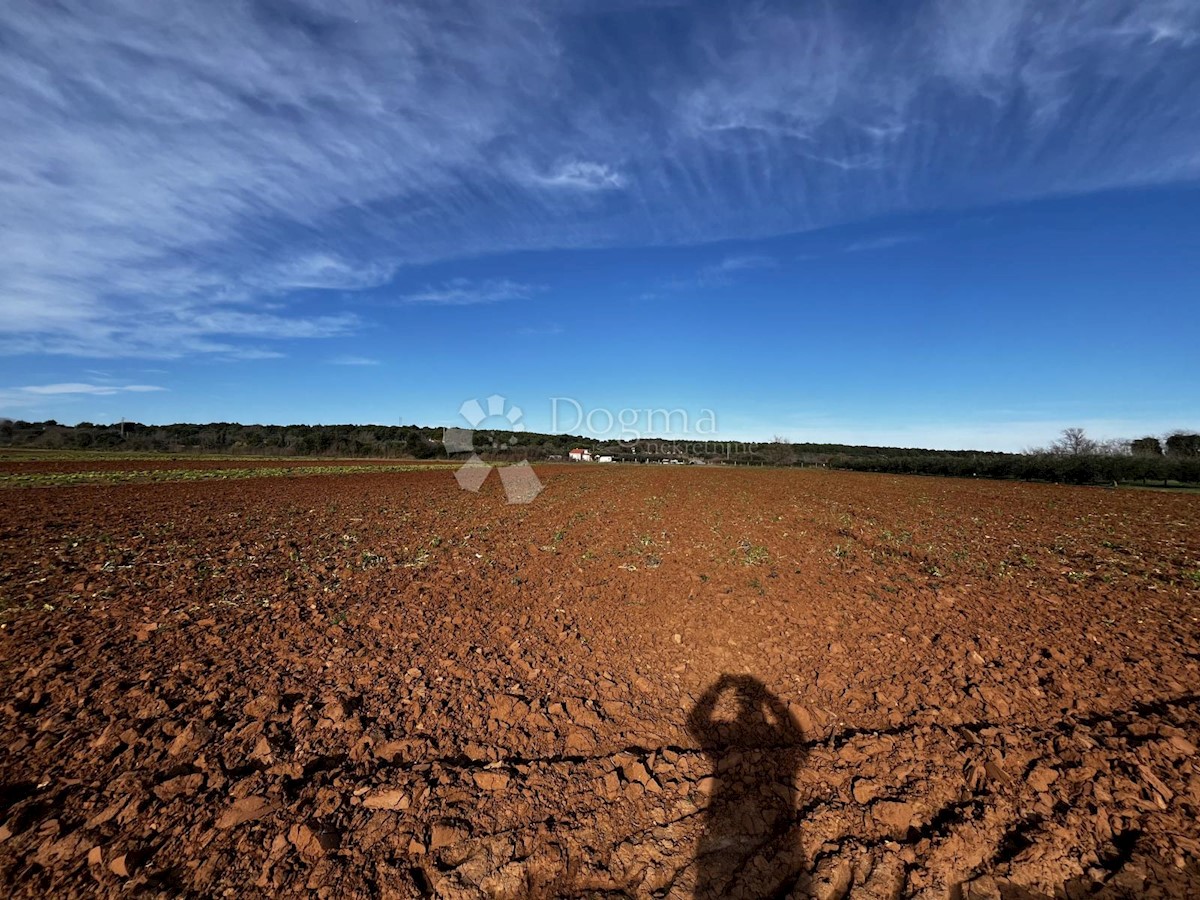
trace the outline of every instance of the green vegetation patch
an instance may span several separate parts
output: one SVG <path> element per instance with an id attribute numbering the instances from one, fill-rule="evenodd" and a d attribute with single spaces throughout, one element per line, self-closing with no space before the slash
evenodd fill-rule
<path id="1" fill-rule="evenodd" d="M 409 463 L 393 465 L 266 466 L 207 469 L 177 469 L 41 473 L 0 473 L 0 487 L 34 487 L 67 486 L 86 484 L 110 484 L 132 482 L 181 482 L 273 477 L 293 477 L 317 475 L 333 475 L 417 471 L 443 467 L 436 464 Z"/>

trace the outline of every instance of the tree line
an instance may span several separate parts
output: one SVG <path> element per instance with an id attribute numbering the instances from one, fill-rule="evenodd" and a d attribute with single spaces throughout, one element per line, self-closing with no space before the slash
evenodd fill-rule
<path id="1" fill-rule="evenodd" d="M 228 423 L 149 425 L 133 422 L 102 424 L 83 422 L 73 426 L 54 421 L 30 422 L 0 420 L 0 445 L 36 449 L 119 451 L 258 456 L 301 456 L 406 458 L 427 459 L 445 455 L 442 446 L 443 429 L 417 426 L 309 425 L 248 425 Z"/>
<path id="2" fill-rule="evenodd" d="M 780 436 L 764 443 L 678 442 L 655 440 L 619 444 L 585 436 L 479 430 L 475 434 L 476 451 L 492 459 L 564 459 L 571 448 L 580 447 L 621 459 L 654 462 L 667 458 L 714 464 L 785 466 L 817 466 L 872 472 L 1017 479 L 1085 484 L 1101 482 L 1200 483 L 1200 434 L 1183 432 L 1118 441 L 1095 441 L 1080 428 L 1067 428 L 1050 445 L 1018 453 L 940 450 L 819 443 L 794 443 Z M 446 458 L 442 428 L 413 425 L 267 425 L 228 423 L 149 425 L 133 422 L 67 425 L 51 420 L 40 422 L 0 420 L 0 446 L 31 449 L 121 451 L 229 455 L 427 459 Z"/>
<path id="3" fill-rule="evenodd" d="M 1067 428 L 1049 446 L 1031 448 L 1021 453 L 948 453 L 935 456 L 909 454 L 903 451 L 872 455 L 832 455 L 827 463 L 834 467 L 863 471 L 972 477 L 1003 478 L 1081 484 L 1103 483 L 1200 484 L 1200 433 L 1175 432 L 1163 438 L 1148 436 L 1132 440 L 1095 441 L 1082 428 Z"/>

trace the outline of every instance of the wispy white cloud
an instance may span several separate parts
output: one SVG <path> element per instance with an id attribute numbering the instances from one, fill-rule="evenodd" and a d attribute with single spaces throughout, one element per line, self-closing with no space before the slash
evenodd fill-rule
<path id="1" fill-rule="evenodd" d="M 731 284 L 736 274 L 752 270 L 773 268 L 778 264 L 775 258 L 760 253 L 728 256 L 713 264 L 702 267 L 699 271 L 695 280 L 696 286 L 721 286 Z"/>
<path id="2" fill-rule="evenodd" d="M 421 290 L 400 296 L 403 302 L 453 306 L 491 303 L 509 300 L 528 298 L 541 288 L 537 286 L 517 282 L 507 279 L 491 279 L 478 281 L 462 278 L 457 278 L 436 286 L 427 286 Z"/>
<path id="3" fill-rule="evenodd" d="M 924 235 L 915 233 L 898 233 L 896 234 L 888 234 L 856 241 L 850 243 L 843 249 L 847 252 L 858 252 L 887 249 L 926 240 Z"/>
<path id="4" fill-rule="evenodd" d="M 228 309 L 209 312 L 196 312 L 180 325 L 180 332 L 193 329 L 199 333 L 245 337 L 310 338 L 336 337 L 349 333 L 359 322 L 354 314 L 294 318 L 272 314 Z"/>
<path id="5" fill-rule="evenodd" d="M 278 337 L 344 334 L 347 319 L 305 316 L 288 302 L 250 327 L 229 317 L 260 314 L 262 297 L 282 298 L 294 290 L 355 290 L 384 283 L 406 256 L 429 257 L 428 247 L 398 253 L 405 233 L 437 233 L 439 221 L 453 221 L 462 172 L 487 172 L 486 144 L 508 129 L 524 92 L 513 87 L 557 65 L 542 54 L 545 24 L 539 14 L 480 5 L 451 28 L 437 11 L 350 2 L 331 12 L 300 2 L 275 8 L 226 4 L 207 13 L 179 2 L 149 9 L 133 0 L 118 0 L 102 10 L 70 4 L 52 9 L 19 0 L 0 9 L 0 33 L 14 50 L 0 58 L 0 114 L 6 123 L 6 140 L 0 144 L 0 200 L 6 211 L 6 239 L 0 247 L 0 333 L 5 351 L 109 356 L 214 354 L 246 358 L 279 354 L 269 346 Z"/>
<path id="6" fill-rule="evenodd" d="M 86 383 L 58 383 L 53 384 L 26 386 L 14 389 L 28 394 L 39 395 L 82 394 L 97 395 L 111 395 L 123 392 L 133 392 L 138 393 L 162 391 L 167 389 L 161 386 L 136 384 L 122 385 L 101 385 Z"/>
<path id="7" fill-rule="evenodd" d="M 531 248 L 684 243 L 774 235 L 897 213 L 1200 178 L 1200 113 L 1188 90 L 1200 77 L 1200 5 L 1190 0 L 925 0 L 881 16 L 875 3 L 695 5 L 674 18 L 669 34 L 653 4 L 628 4 L 621 29 L 594 27 L 603 4 L 386 4 L 357 0 L 334 5 L 295 0 L 270 5 L 123 0 L 97 5 L 12 0 L 0 6 L 0 122 L 0 203 L 5 211 L 5 239 L 0 244 L 0 351 L 108 357 L 210 355 L 245 358 L 279 355 L 275 340 L 343 335 L 364 323 L 297 304 L 296 292 L 368 290 L 387 284 L 409 263 Z M 412 302 L 485 302 L 451 285 Z"/>
<path id="8" fill-rule="evenodd" d="M 249 278 L 251 286 L 273 293 L 295 290 L 360 290 L 386 284 L 395 273 L 397 266 L 394 262 L 383 260 L 355 264 L 333 254 L 318 252 L 280 261 Z"/>
<path id="9" fill-rule="evenodd" d="M 341 355 L 330 358 L 328 364 L 343 366 L 375 366 L 380 364 L 380 360 L 374 358 L 352 355 Z"/>
<path id="10" fill-rule="evenodd" d="M 571 161 L 561 164 L 548 173 L 533 174 L 531 178 L 535 183 L 546 187 L 575 189 L 588 191 L 616 189 L 626 186 L 626 178 L 607 164 L 584 161 Z"/>
<path id="11" fill-rule="evenodd" d="M 39 385 L 31 385 L 8 388 L 0 388 L 0 412 L 4 411 L 43 407 L 48 403 L 87 397 L 105 397 L 133 393 L 137 394 L 166 391 L 166 387 L 144 384 L 99 384 L 84 382 L 65 382 Z"/>
<path id="12" fill-rule="evenodd" d="M 176 359 L 191 355 L 209 355 L 230 359 L 247 360 L 279 358 L 285 354 L 262 343 L 285 339 L 317 339 L 344 336 L 356 330 L 361 320 L 356 314 L 301 316 L 272 312 L 259 312 L 223 304 L 190 301 L 174 307 L 145 307 L 138 304 L 101 311 L 83 308 L 75 318 L 65 317 L 52 328 L 40 320 L 35 327 L 0 327 L 0 352 L 113 358 Z"/>
<path id="13" fill-rule="evenodd" d="M 699 268 L 692 275 L 670 279 L 659 284 L 655 290 L 644 292 L 638 296 L 642 300 L 655 300 L 664 292 L 670 293 L 684 291 L 726 287 L 734 283 L 740 275 L 756 270 L 769 269 L 778 266 L 778 259 L 764 254 L 747 254 L 728 255 Z"/>
<path id="14" fill-rule="evenodd" d="M 761 202 L 773 194 L 789 205 L 787 186 L 803 186 L 794 220 L 822 223 L 860 219 L 877 212 L 934 208 L 1195 178 L 1200 169 L 1184 148 L 1198 136 L 1200 121 L 1170 85 L 1175 78 L 1195 77 L 1200 65 L 1183 51 L 1200 27 L 1200 5 L 1179 0 L 1114 0 L 989 3 L 985 0 L 937 0 L 908 7 L 895 19 L 869 14 L 863 3 L 758 8 L 756 13 L 727 19 L 728 37 L 696 41 L 705 76 L 681 87 L 675 108 L 680 126 L 737 169 L 736 158 L 751 156 L 774 170 L 759 177 Z M 790 177 L 780 180 L 777 168 L 791 159 Z M 808 163 L 843 169 L 841 175 L 811 167 Z"/>

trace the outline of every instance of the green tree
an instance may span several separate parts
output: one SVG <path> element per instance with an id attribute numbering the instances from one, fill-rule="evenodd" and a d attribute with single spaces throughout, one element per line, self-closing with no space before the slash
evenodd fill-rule
<path id="1" fill-rule="evenodd" d="M 1167 437 L 1166 444 L 1167 455 L 1179 457 L 1193 457 L 1200 456 L 1200 434 L 1192 434 L 1180 432 L 1176 432 Z"/>
<path id="2" fill-rule="evenodd" d="M 1143 456 L 1163 456 L 1163 448 L 1160 441 L 1157 437 L 1149 436 L 1131 441 L 1131 450 L 1134 455 Z"/>

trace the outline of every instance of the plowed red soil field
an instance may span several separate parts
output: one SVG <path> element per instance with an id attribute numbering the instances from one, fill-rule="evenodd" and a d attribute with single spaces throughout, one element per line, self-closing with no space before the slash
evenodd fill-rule
<path id="1" fill-rule="evenodd" d="M 1 490 L 0 535 L 0 892 L 17 897 L 315 895 L 333 897 L 883 897 L 1200 896 L 1200 622 L 1200 496 L 803 471 L 577 465 L 536 467 L 546 489 L 531 505 L 507 505 L 495 474 L 478 495 L 460 490 L 449 470 Z"/>

